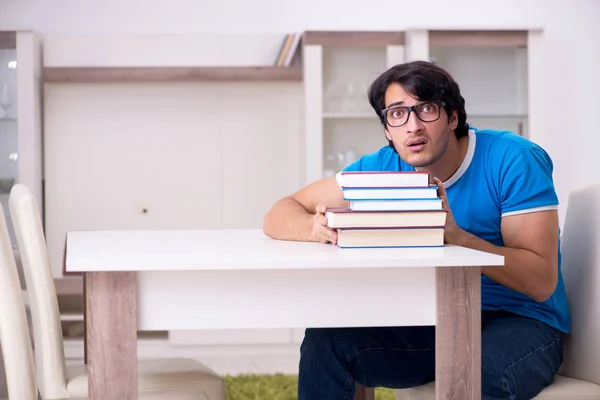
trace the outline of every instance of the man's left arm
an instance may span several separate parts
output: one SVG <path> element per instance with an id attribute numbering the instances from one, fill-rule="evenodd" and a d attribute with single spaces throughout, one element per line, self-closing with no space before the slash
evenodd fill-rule
<path id="1" fill-rule="evenodd" d="M 529 296 L 539 302 L 547 300 L 552 294 L 556 286 L 558 278 L 558 214 L 556 210 L 548 210 L 507 216 L 502 218 L 501 225 L 501 232 L 504 242 L 504 247 L 494 245 L 465 231 L 461 230 L 450 241 L 457 245 L 504 256 L 506 264 L 502 267 L 482 267 L 482 273 L 497 283 Z"/>
<path id="2" fill-rule="evenodd" d="M 445 236 L 445 242 L 504 256 L 506 264 L 502 267 L 482 267 L 482 273 L 497 283 L 524 294 L 539 302 L 545 301 L 552 295 L 558 280 L 558 253 L 559 225 L 557 208 L 558 201 L 552 180 L 552 163 L 546 152 L 539 147 L 535 146 L 513 158 L 502 158 L 499 162 L 499 205 L 501 213 L 500 230 L 504 246 L 497 246 L 462 229 L 455 222 L 450 209 L 451 205 L 444 201 L 444 207 L 448 212 Z M 442 183 L 436 179 L 441 196 L 446 200 L 446 193 Z"/>

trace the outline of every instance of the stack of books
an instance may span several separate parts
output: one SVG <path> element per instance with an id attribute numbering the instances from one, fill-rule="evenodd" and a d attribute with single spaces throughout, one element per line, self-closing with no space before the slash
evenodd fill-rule
<path id="1" fill-rule="evenodd" d="M 338 246 L 344 248 L 387 247 L 436 247 L 444 245 L 444 228 L 447 214 L 437 193 L 437 186 L 430 184 L 429 172 L 342 172 L 341 177 L 341 185 L 344 195 L 344 199 L 349 201 L 349 208 L 329 208 L 326 212 L 329 227 L 338 230 Z"/>

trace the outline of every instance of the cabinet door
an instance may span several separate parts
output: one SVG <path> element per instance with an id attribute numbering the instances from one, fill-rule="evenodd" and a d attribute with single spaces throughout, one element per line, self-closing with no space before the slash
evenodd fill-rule
<path id="1" fill-rule="evenodd" d="M 215 84 L 181 84 L 163 85 L 141 84 L 103 84 L 53 85 L 46 85 L 45 117 L 46 230 L 49 253 L 55 276 L 62 276 L 66 231 L 71 230 L 134 229 L 216 229 L 222 227 L 222 159 L 219 110 L 220 87 Z"/>
<path id="2" fill-rule="evenodd" d="M 18 166 L 17 162 L 18 152 L 18 120 L 17 116 L 18 106 L 16 101 L 16 97 L 18 93 L 17 86 L 17 73 L 16 32 L 0 32 L 0 198 L 9 227 L 9 231 L 14 243 L 14 232 L 12 227 L 8 205 L 8 199 L 10 191 L 18 176 Z"/>
<path id="3" fill-rule="evenodd" d="M 41 48 L 38 36 L 33 32 L 0 32 L 0 197 L 9 227 L 9 232 L 14 245 L 15 244 L 14 233 L 9 213 L 8 200 L 11 187 L 18 182 L 28 186 L 36 198 L 41 209 L 43 209 L 42 194 L 42 146 L 41 123 Z"/>

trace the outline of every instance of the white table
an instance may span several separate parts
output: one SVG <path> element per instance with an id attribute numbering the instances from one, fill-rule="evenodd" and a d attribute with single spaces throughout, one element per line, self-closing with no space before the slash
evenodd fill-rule
<path id="1" fill-rule="evenodd" d="M 503 257 L 459 247 L 396 249 L 341 249 L 332 245 L 274 240 L 264 236 L 260 230 L 185 230 L 181 231 L 69 231 L 67 238 L 66 271 L 84 273 L 86 304 L 86 345 L 91 399 L 137 399 L 137 330 L 155 330 L 391 326 L 436 325 L 436 387 L 438 399 L 480 399 L 480 266 L 498 266 L 504 263 Z"/>

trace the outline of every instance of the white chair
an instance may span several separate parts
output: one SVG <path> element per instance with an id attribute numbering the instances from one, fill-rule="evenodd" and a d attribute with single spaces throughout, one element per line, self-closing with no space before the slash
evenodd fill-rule
<path id="1" fill-rule="evenodd" d="M 22 400 L 38 400 L 38 390 L 36 382 L 34 361 L 31 346 L 31 339 L 23 296 L 22 297 L 20 282 L 7 228 L 6 221 L 2 212 L 3 207 L 0 203 L 0 344 L 5 350 L 2 355 L 5 367 L 9 399 Z M 192 389 L 188 391 L 159 390 L 140 392 L 140 400 L 210 400 L 210 398 Z M 42 397 L 43 400 L 51 400 L 46 397 Z M 76 398 L 80 400 L 85 400 L 85 398 Z M 69 400 L 76 400 L 74 397 Z"/>
<path id="2" fill-rule="evenodd" d="M 566 337 L 564 358 L 564 362 L 553 383 L 543 390 L 535 399 L 570 400 L 577 399 L 600 400 L 600 187 L 600 183 L 570 192 L 568 207 L 561 239 L 562 270 L 571 312 L 571 334 Z M 397 400 L 435 400 L 434 382 L 422 386 L 397 391 Z"/>
<path id="3" fill-rule="evenodd" d="M 37 371 L 37 383 L 42 397 L 50 399 L 84 397 L 88 395 L 88 379 L 86 365 L 67 366 L 65 361 L 63 340 L 57 296 L 37 202 L 28 188 L 22 184 L 16 184 L 11 191 L 9 200 L 11 216 L 22 261 L 32 317 L 36 367 Z M 224 379 L 202 363 L 191 359 L 170 359 L 139 360 L 138 368 L 138 389 L 140 393 L 158 390 L 193 390 L 202 395 L 197 399 L 216 400 L 225 400 L 225 388 Z"/>
<path id="4" fill-rule="evenodd" d="M 37 391 L 30 340 L 25 308 L 21 288 L 2 205 L 0 204 L 0 343 L 3 349 L 2 356 L 4 362 L 5 374 L 9 397 L 10 399 L 37 400 Z"/>
<path id="5" fill-rule="evenodd" d="M 8 390 L 6 380 L 4 364 L 2 354 L 2 347 L 0 344 L 0 399 L 8 397 Z M 19 253 L 17 249 L 13 247 L 12 249 L 16 264 L 19 278 L 19 281 L 21 284 L 22 293 L 25 304 L 26 311 L 28 311 L 28 301 L 26 292 L 23 286 L 24 278 L 22 277 L 22 273 L 21 262 Z M 30 315 L 28 312 L 27 317 L 28 327 L 29 325 L 29 332 L 31 336 L 31 324 Z M 4 213 L 8 212 L 5 208 Z M 5 217 L 6 220 L 6 214 Z"/>

